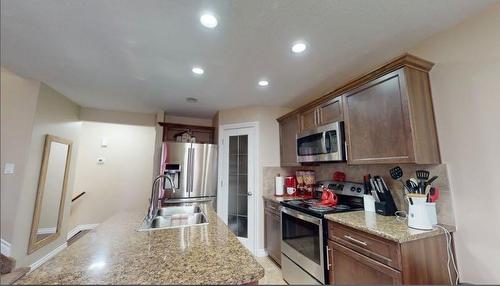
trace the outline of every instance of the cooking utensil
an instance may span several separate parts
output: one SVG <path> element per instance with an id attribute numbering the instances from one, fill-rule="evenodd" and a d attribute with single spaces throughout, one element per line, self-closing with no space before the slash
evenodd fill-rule
<path id="1" fill-rule="evenodd" d="M 429 171 L 425 170 L 416 170 L 416 175 L 418 180 L 419 179 L 418 187 L 419 189 L 419 193 L 422 194 L 424 193 L 424 182 L 428 180 L 430 173 Z"/>
<path id="2" fill-rule="evenodd" d="M 430 202 L 430 189 L 433 188 L 429 185 L 426 185 L 425 188 L 425 193 L 427 200 L 426 198 L 426 202 Z"/>
<path id="3" fill-rule="evenodd" d="M 426 185 L 431 185 L 433 181 L 434 182 L 438 177 L 439 176 L 433 176 L 433 177 L 425 182 Z"/>
<path id="4" fill-rule="evenodd" d="M 429 198 L 430 202 L 436 202 L 439 198 L 440 194 L 440 190 L 439 187 L 432 187 L 429 192 Z"/>
<path id="5" fill-rule="evenodd" d="M 399 181 L 403 186 L 406 192 L 407 190 L 408 194 L 410 191 L 407 187 L 402 178 L 403 176 L 403 171 L 400 166 L 393 167 L 395 168 L 390 169 L 390 174 L 392 179 Z"/>
<path id="6" fill-rule="evenodd" d="M 416 179 L 412 178 L 411 178 L 406 181 L 406 185 L 410 191 L 410 193 L 416 193 L 418 189 L 418 181 Z"/>

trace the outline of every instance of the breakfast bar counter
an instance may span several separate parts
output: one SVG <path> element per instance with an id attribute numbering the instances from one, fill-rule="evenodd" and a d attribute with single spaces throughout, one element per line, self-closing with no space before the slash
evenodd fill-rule
<path id="1" fill-rule="evenodd" d="M 205 225 L 171 229 L 138 232 L 137 229 L 146 215 L 142 212 L 125 212 L 115 215 L 84 236 L 50 260 L 17 282 L 17 284 L 240 284 L 255 283 L 264 276 L 264 269 L 223 222 L 217 216 L 213 209 L 207 205 L 201 205 L 208 218 L 209 224 Z"/>

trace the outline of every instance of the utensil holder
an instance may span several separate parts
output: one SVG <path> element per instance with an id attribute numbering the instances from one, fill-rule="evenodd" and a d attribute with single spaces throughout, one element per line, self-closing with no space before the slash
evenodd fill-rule
<path id="1" fill-rule="evenodd" d="M 436 207 L 435 203 L 426 203 L 426 196 L 424 195 L 413 194 L 408 196 L 412 198 L 413 204 L 409 204 L 408 219 L 408 227 L 421 230 L 432 230 L 433 226 L 437 224 L 437 220 Z"/>

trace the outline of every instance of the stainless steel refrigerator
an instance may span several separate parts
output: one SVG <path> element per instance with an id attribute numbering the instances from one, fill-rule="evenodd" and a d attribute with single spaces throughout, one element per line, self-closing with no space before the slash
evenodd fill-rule
<path id="1" fill-rule="evenodd" d="M 199 199 L 207 199 L 212 198 L 215 204 L 217 189 L 217 145 L 211 144 L 188 143 L 174 142 L 166 142 L 163 144 L 162 157 L 162 167 L 163 173 L 167 175 L 172 179 L 174 192 L 170 191 L 172 187 L 169 180 L 164 180 L 163 185 L 166 192 L 165 196 L 168 198 L 167 202 L 184 201 L 189 201 Z"/>

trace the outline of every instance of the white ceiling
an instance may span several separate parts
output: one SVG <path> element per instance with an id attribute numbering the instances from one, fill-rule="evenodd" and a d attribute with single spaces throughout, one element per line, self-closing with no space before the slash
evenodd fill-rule
<path id="1" fill-rule="evenodd" d="M 81 105 L 106 109 L 145 112 L 164 110 L 173 115 L 208 117 L 220 109 L 252 105 L 296 106 L 311 98 L 318 97 L 355 75 L 398 55 L 432 34 L 451 26 L 476 13 L 495 1 L 491 0 L 373 0 L 280 0 L 173 1 L 155 0 L 92 0 L 70 1 L 51 0 L 37 1 L 1 0 L 1 65 L 15 72 L 45 82 Z M 218 16 L 219 24 L 213 31 L 200 25 L 199 17 L 203 11 L 212 11 Z M 308 42 L 308 50 L 299 56 L 290 51 L 291 43 L 299 39 Z M 205 74 L 199 78 L 190 72 L 193 65 L 204 66 Z M 262 88 L 257 87 L 257 81 L 264 77 L 270 81 L 270 86 Z M 196 97 L 200 101 L 194 105 L 184 101 L 188 97 Z"/>

